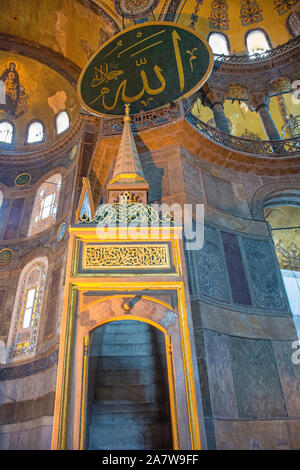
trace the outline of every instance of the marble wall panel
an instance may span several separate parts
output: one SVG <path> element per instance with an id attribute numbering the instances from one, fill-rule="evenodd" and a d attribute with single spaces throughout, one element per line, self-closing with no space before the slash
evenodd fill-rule
<path id="1" fill-rule="evenodd" d="M 292 418 L 300 418 L 300 369 L 299 356 L 300 358 L 299 349 L 299 345 L 298 348 L 294 341 L 273 341 L 272 344 L 276 361 L 283 392 L 289 417 Z"/>
<path id="2" fill-rule="evenodd" d="M 274 250 L 270 240 L 253 239 L 246 237 L 241 237 L 242 243 L 244 250 L 249 275 L 251 280 L 252 296 L 255 306 L 259 308 L 279 310 L 284 311 L 285 314 L 289 314 L 284 287 L 281 277 Z"/>
<path id="3" fill-rule="evenodd" d="M 206 330 L 204 330 L 204 335 L 207 363 L 212 409 L 214 417 L 223 418 L 238 418 L 238 408 L 231 365 L 230 346 L 230 337 Z"/>
<path id="4" fill-rule="evenodd" d="M 221 243 L 218 231 L 211 227 L 205 226 L 204 231 L 204 245 L 202 249 L 189 252 L 188 257 L 190 276 L 190 281 L 193 295 L 203 295 L 227 302 L 230 302 L 230 296 L 225 264 Z"/>
<path id="5" fill-rule="evenodd" d="M 224 450 L 289 450 L 300 450 L 300 420 L 262 420 L 253 421 L 249 420 L 245 421 L 218 420 L 214 422 L 216 433 L 217 449 Z"/>
<path id="6" fill-rule="evenodd" d="M 225 256 L 226 263 L 230 282 L 230 286 L 232 294 L 233 303 L 237 304 L 248 305 L 250 306 L 252 303 L 249 289 L 244 267 L 244 265 L 240 250 L 238 238 L 237 236 L 231 233 L 222 231 L 221 233 L 223 244 Z"/>
<path id="7" fill-rule="evenodd" d="M 246 195 L 242 194 L 243 190 L 242 185 L 230 182 L 212 175 L 202 170 L 202 176 L 206 200 L 208 205 L 237 216 L 249 217 L 249 209 L 246 200 Z"/>
<path id="8" fill-rule="evenodd" d="M 230 337 L 230 361 L 232 364 L 232 368 L 236 394 L 240 418 L 251 419 L 286 418 L 287 414 L 284 400 L 272 346 L 270 341 L 258 340 L 234 337 Z"/>
<path id="9" fill-rule="evenodd" d="M 200 169 L 194 166 L 190 163 L 184 159 L 182 159 L 182 166 L 184 179 L 185 191 L 191 195 L 195 199 L 200 203 L 204 202 Z"/>
<path id="10" fill-rule="evenodd" d="M 238 310 L 239 307 L 223 308 L 225 307 L 206 302 L 202 300 L 200 306 L 201 317 L 198 323 L 202 324 L 203 328 L 217 331 L 221 333 L 243 337 L 257 339 L 286 340 L 291 342 L 298 338 L 297 336 L 293 318 L 288 316 L 275 316 L 258 314 L 257 310 L 250 310 L 243 312 Z"/>

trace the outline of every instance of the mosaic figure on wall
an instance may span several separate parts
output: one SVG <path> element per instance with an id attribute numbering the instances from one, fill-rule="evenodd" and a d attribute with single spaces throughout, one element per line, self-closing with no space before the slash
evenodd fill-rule
<path id="1" fill-rule="evenodd" d="M 20 84 L 19 75 L 17 69 L 18 69 L 18 65 L 15 61 L 11 60 L 7 63 L 7 68 L 3 72 L 0 77 L 0 79 L 4 84 L 5 99 L 1 100 L 0 105 L 0 109 L 6 113 L 6 117 L 17 118 L 22 115 L 25 111 L 26 100 L 25 93 L 25 89 Z"/>

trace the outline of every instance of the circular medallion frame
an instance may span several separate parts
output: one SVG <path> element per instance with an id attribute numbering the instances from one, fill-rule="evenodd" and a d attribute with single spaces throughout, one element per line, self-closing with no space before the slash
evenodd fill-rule
<path id="1" fill-rule="evenodd" d="M 21 187 L 19 186 L 24 186 L 30 182 L 31 180 L 31 174 L 27 173 L 23 172 L 25 173 L 21 173 L 15 177 L 15 185 Z"/>
<path id="2" fill-rule="evenodd" d="M 59 227 L 57 233 L 57 241 L 60 242 L 65 238 L 67 225 L 66 222 L 63 222 Z"/>
<path id="3" fill-rule="evenodd" d="M 160 0 L 115 0 L 114 2 L 116 11 L 123 17 L 130 18 L 130 19 L 135 18 L 143 18 L 147 16 L 152 13 L 157 6 Z"/>
<path id="4" fill-rule="evenodd" d="M 0 250 L 0 266 L 7 264 L 12 260 L 13 256 L 13 252 L 12 250 L 8 248 L 5 248 Z"/>
<path id="5" fill-rule="evenodd" d="M 130 104 L 130 115 L 161 109 L 170 104 L 187 98 L 197 91 L 206 81 L 212 72 L 214 60 L 213 53 L 206 39 L 188 27 L 164 21 L 160 22 L 150 22 L 133 25 L 118 33 L 108 40 L 95 52 L 81 72 L 77 87 L 77 91 L 80 102 L 85 109 L 96 115 L 106 117 L 122 117 L 125 113 L 125 104 Z"/>

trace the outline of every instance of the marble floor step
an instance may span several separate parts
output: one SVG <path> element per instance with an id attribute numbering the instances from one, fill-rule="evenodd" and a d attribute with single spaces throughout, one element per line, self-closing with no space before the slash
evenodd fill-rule
<path id="1" fill-rule="evenodd" d="M 153 355 L 137 357 L 132 355 L 127 356 L 125 355 L 123 356 L 112 357 L 110 356 L 103 356 L 98 359 L 98 370 L 121 370 L 143 369 L 152 368 L 156 367 L 158 359 L 157 356 L 153 356 Z"/>
<path id="2" fill-rule="evenodd" d="M 152 327 L 148 324 L 144 322 L 140 321 L 128 320 L 127 321 L 117 322 L 111 322 L 106 324 L 101 328 L 104 328 L 105 333 L 137 333 L 137 332 L 141 334 L 144 332 L 150 332 Z"/>
<path id="3" fill-rule="evenodd" d="M 156 368 L 148 368 L 146 369 L 141 369 L 119 370 L 107 370 L 99 371 L 96 376 L 96 387 L 101 386 L 117 385 L 121 384 L 125 385 L 130 384 L 132 385 L 137 384 L 151 384 L 162 383 L 164 378 L 160 370 Z"/>
<path id="4" fill-rule="evenodd" d="M 115 412 L 96 414 L 98 413 L 93 414 L 92 421 L 92 425 L 99 425 L 131 424 L 140 424 L 163 423 L 168 417 L 165 413 L 158 411 L 144 411 L 127 413 L 118 411 L 120 412 Z"/>
<path id="5" fill-rule="evenodd" d="M 131 403 L 101 402 L 97 402 L 99 403 L 94 403 L 92 408 L 92 412 L 96 414 L 107 413 L 125 413 L 156 412 L 160 412 L 165 413 L 165 407 L 163 403 L 152 402 L 136 403 Z"/>
<path id="6" fill-rule="evenodd" d="M 149 332 L 139 332 L 135 331 L 133 332 L 104 332 L 101 338 L 95 340 L 95 344 L 137 344 L 150 343 L 153 341 L 152 336 Z"/>
<path id="7" fill-rule="evenodd" d="M 96 388 L 95 393 L 95 399 L 98 401 L 115 401 L 120 402 L 127 403 L 136 402 L 134 403 L 145 402 L 153 402 L 162 399 L 165 389 L 159 384 L 151 384 L 141 385 L 137 384 L 131 385 L 125 385 L 121 385 L 111 386 L 101 386 Z"/>
<path id="8" fill-rule="evenodd" d="M 168 441 L 170 430 L 169 423 L 158 423 L 144 424 L 146 423 L 123 424 L 117 423 L 119 424 L 106 424 L 105 426 L 91 425 L 89 435 L 89 448 L 97 450 L 107 449 L 114 450 L 129 450 L 148 449 L 150 445 L 152 448 L 160 449 L 164 448 L 162 443 Z"/>
<path id="9" fill-rule="evenodd" d="M 105 343 L 100 346 L 99 351 L 102 356 L 142 356 L 157 355 L 159 351 L 158 350 L 156 345 L 151 343 L 133 344 L 105 344 Z"/>

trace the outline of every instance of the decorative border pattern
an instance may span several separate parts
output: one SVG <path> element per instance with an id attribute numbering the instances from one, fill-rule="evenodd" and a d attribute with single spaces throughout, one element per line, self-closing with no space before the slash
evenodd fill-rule
<path id="1" fill-rule="evenodd" d="M 119 30 L 119 28 L 115 20 L 109 15 L 107 11 L 98 4 L 92 0 L 77 0 L 78 2 L 87 7 L 97 15 L 103 19 L 106 23 L 112 26 L 116 29 Z M 107 9 L 108 9 L 108 5 L 105 5 Z"/>
<path id="2" fill-rule="evenodd" d="M 182 0 L 171 0 L 167 11 L 164 18 L 164 21 L 173 21 L 177 12 L 177 10 L 181 1 Z"/>
<path id="3" fill-rule="evenodd" d="M 12 380 L 25 377 L 43 372 L 57 365 L 58 361 L 58 353 L 59 353 L 58 349 L 51 353 L 47 356 L 31 362 L 25 364 L 1 368 L 0 381 Z"/>

